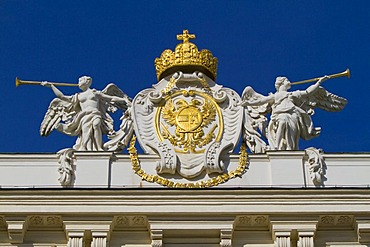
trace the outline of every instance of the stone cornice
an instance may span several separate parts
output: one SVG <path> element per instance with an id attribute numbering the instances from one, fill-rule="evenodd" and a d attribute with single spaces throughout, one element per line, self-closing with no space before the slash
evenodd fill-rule
<path id="1" fill-rule="evenodd" d="M 304 215 L 309 214 L 320 215 L 342 213 L 355 214 L 359 216 L 367 214 L 370 207 L 370 194 L 368 189 L 269 189 L 249 190 L 245 189 L 199 190 L 170 190 L 162 189 L 158 190 L 144 189 L 114 190 L 48 190 L 13 189 L 0 191 L 0 214 L 8 214 L 16 212 L 20 214 L 58 213 L 59 215 L 80 214 L 87 214 L 98 211 L 100 215 L 109 214 L 117 214 L 122 211 L 129 214 L 146 213 L 157 215 L 180 213 L 185 214 L 202 215 L 206 214 L 210 216 L 221 213 L 225 215 L 238 214 L 267 214 L 271 215 L 290 214 Z"/>

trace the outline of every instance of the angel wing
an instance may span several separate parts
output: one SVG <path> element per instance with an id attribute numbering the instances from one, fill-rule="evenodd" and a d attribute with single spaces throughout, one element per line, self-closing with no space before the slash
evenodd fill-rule
<path id="1" fill-rule="evenodd" d="M 325 88 L 321 87 L 319 87 L 314 93 L 298 98 L 300 102 L 296 102 L 297 105 L 304 110 L 312 115 L 313 115 L 314 111 L 313 111 L 315 107 L 331 112 L 336 112 L 340 111 L 344 108 L 347 103 L 346 99 L 329 92 Z"/>
<path id="2" fill-rule="evenodd" d="M 117 102 L 115 102 L 115 106 L 119 108 L 119 109 L 126 110 L 128 107 L 128 103 L 129 105 L 132 101 L 132 99 L 113 83 L 110 83 L 103 89 L 102 93 L 106 94 L 107 95 L 114 96 L 125 99 L 125 101 Z"/>
<path id="3" fill-rule="evenodd" d="M 268 119 L 264 116 L 271 112 L 271 108 L 270 104 L 266 103 L 261 105 L 255 106 L 245 106 L 243 118 L 243 138 L 250 150 L 254 153 L 261 153 L 265 152 L 266 144 L 261 137 L 266 137 L 266 130 L 268 123 Z M 248 85 L 243 91 L 242 97 L 242 101 L 246 100 L 249 101 L 255 101 L 265 97 L 265 96 L 255 92 L 253 88 Z"/>
<path id="4" fill-rule="evenodd" d="M 55 98 L 50 104 L 42 122 L 40 128 L 40 135 L 43 136 L 48 136 L 53 130 L 57 128 L 61 121 L 66 122 L 67 122 L 71 121 L 78 110 L 73 104 L 62 100 L 58 98 Z"/>
<path id="5" fill-rule="evenodd" d="M 171 99 L 168 99 L 166 103 L 162 110 L 162 116 L 165 121 L 170 125 L 173 126 L 175 123 L 176 119 L 176 115 L 175 108 Z"/>

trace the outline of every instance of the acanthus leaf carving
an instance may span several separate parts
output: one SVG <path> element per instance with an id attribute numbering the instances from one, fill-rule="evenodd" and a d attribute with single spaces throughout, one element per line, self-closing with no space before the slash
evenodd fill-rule
<path id="1" fill-rule="evenodd" d="M 323 187 L 326 180 L 325 173 L 326 175 L 326 167 L 327 169 L 323 155 L 323 151 L 321 149 L 317 149 L 313 147 L 311 147 L 306 149 L 305 148 L 305 152 L 308 158 L 307 158 L 309 174 L 311 179 L 313 183 L 316 187 Z"/>
<path id="2" fill-rule="evenodd" d="M 69 186 L 73 184 L 74 176 L 74 171 L 73 166 L 75 158 L 74 155 L 75 150 L 71 148 L 67 148 L 59 151 L 57 153 L 58 158 L 58 162 L 60 165 L 58 169 L 59 175 L 60 173 L 59 181 L 62 186 Z"/>

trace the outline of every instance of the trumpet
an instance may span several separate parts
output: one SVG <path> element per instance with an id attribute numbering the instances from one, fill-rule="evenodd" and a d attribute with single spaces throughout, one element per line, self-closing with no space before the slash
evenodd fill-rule
<path id="1" fill-rule="evenodd" d="M 343 72 L 339 73 L 330 75 L 328 75 L 329 79 L 330 79 L 346 76 L 349 78 L 350 78 L 350 71 L 348 68 Z M 320 79 L 322 77 L 316 77 L 318 78 L 314 78 L 306 80 L 295 82 L 291 83 L 291 85 L 295 85 L 307 83 L 316 81 Z"/>
<path id="2" fill-rule="evenodd" d="M 27 85 L 25 84 L 34 85 L 41 85 L 42 83 L 43 82 L 35 81 L 28 81 L 20 80 L 17 76 L 15 80 L 16 87 L 18 87 L 20 85 Z M 68 83 L 49 82 L 49 83 L 54 85 L 57 86 L 78 86 L 78 84 Z"/>

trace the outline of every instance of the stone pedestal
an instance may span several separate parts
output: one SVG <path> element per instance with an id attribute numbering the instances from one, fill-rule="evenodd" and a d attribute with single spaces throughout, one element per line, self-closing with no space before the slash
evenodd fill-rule
<path id="1" fill-rule="evenodd" d="M 305 154 L 304 151 L 287 152 L 285 156 L 283 151 L 268 151 L 267 154 L 270 161 L 271 169 L 271 184 L 278 184 L 281 186 L 290 186 L 305 185 L 305 180 L 303 170 L 303 158 Z"/>
<path id="2" fill-rule="evenodd" d="M 110 187 L 111 183 L 111 162 L 112 152 L 75 152 L 76 162 L 74 187 L 105 187 L 103 188 Z"/>

